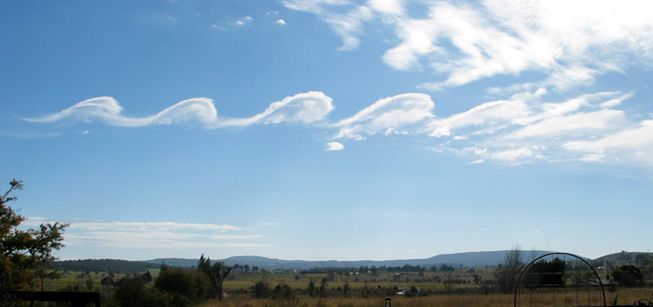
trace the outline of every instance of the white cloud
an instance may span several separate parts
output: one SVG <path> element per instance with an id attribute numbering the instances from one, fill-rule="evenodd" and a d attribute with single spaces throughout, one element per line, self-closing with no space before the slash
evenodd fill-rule
<path id="1" fill-rule="evenodd" d="M 630 68 L 649 69 L 653 66 L 653 21 L 647 12 L 653 11 L 653 2 L 643 0 L 626 2 L 541 0 L 518 2 L 510 0 L 485 0 L 476 2 L 415 1 L 412 8 L 422 6 L 427 15 L 412 16 L 404 1 L 371 0 L 360 2 L 344 0 L 285 0 L 286 8 L 312 13 L 327 23 L 342 39 L 341 51 L 356 49 L 368 28 L 388 27 L 392 36 L 382 38 L 392 44 L 382 55 L 383 62 L 397 71 L 431 71 L 436 79 L 417 86 L 429 90 L 440 90 L 502 75 L 522 80 L 512 84 L 498 79 L 497 85 L 485 90 L 496 98 L 447 117 L 436 117 L 428 103 L 408 105 L 386 103 L 392 98 L 382 99 L 348 118 L 338 121 L 330 126 L 339 129 L 334 138 L 362 140 L 373 134 L 424 134 L 433 136 L 439 152 L 472 153 L 474 161 L 496 160 L 514 164 L 530 161 L 569 161 L 639 163 L 651 161 L 648 120 L 641 123 L 632 122 L 641 114 L 631 114 L 618 108 L 634 94 L 625 90 L 571 96 L 578 88 L 593 85 L 600 76 L 610 72 L 626 73 Z M 549 99 L 551 91 L 559 97 L 556 102 Z"/>
<path id="2" fill-rule="evenodd" d="M 508 162 L 515 162 L 524 160 L 530 158 L 534 156 L 533 149 L 524 147 L 525 148 L 521 148 L 511 149 L 493 152 L 485 151 L 481 155 L 489 158 L 494 160 L 498 160 Z"/>
<path id="3" fill-rule="evenodd" d="M 271 103 L 265 111 L 250 117 L 244 118 L 226 118 L 221 120 L 217 125 L 221 127 L 236 126 L 246 126 L 262 122 L 267 124 L 290 123 L 298 123 L 309 124 L 321 121 L 334 109 L 332 98 L 321 92 L 312 91 L 298 94 L 286 97 L 280 101 Z"/>
<path id="4" fill-rule="evenodd" d="M 242 27 L 252 22 L 253 20 L 254 19 L 250 16 L 245 16 L 239 19 L 234 22 L 234 25 L 238 27 Z"/>
<path id="5" fill-rule="evenodd" d="M 135 222 L 113 221 L 99 221 L 77 220 L 66 222 L 70 224 L 69 228 L 92 231 L 110 230 L 119 231 L 182 231 L 213 231 L 217 232 L 238 231 L 243 229 L 237 226 L 222 224 L 194 223 L 164 222 L 149 222 L 141 221 Z M 43 223 L 49 223 L 53 222 L 41 217 L 30 217 L 26 223 L 30 225 L 35 225 Z"/>
<path id="6" fill-rule="evenodd" d="M 289 9 L 303 11 L 312 13 L 316 15 L 331 26 L 331 27 L 342 40 L 342 44 L 338 49 L 342 51 L 355 50 L 359 45 L 360 41 L 359 37 L 363 31 L 363 25 L 373 17 L 373 11 L 369 7 L 362 5 L 355 5 L 349 1 L 339 0 L 286 0 L 282 3 Z M 341 12 L 344 6 L 346 12 Z"/>
<path id="7" fill-rule="evenodd" d="M 275 22 L 276 24 L 280 26 L 284 26 L 286 25 L 286 21 L 283 19 L 277 19 Z"/>
<path id="8" fill-rule="evenodd" d="M 324 150 L 329 151 L 341 151 L 345 149 L 345 147 L 342 143 L 338 142 L 331 142 L 327 143 L 327 148 Z"/>
<path id="9" fill-rule="evenodd" d="M 440 119 L 435 119 L 427 125 L 427 131 L 432 136 L 439 137 L 452 135 L 452 131 L 469 127 L 482 127 L 486 130 L 475 130 L 478 131 L 494 131 L 530 115 L 530 111 L 527 103 L 522 99 L 518 97 L 511 100 L 503 100 L 488 102 L 474 107 L 469 110 Z"/>
<path id="10" fill-rule="evenodd" d="M 47 123 L 57 122 L 69 119 L 90 122 L 98 121 L 112 126 L 129 127 L 142 127 L 154 125 L 187 124 L 197 124 L 209 128 L 213 128 L 233 126 L 246 126 L 261 123 L 271 124 L 286 123 L 293 123 L 312 124 L 323 120 L 333 109 L 332 99 L 321 92 L 306 92 L 287 97 L 280 101 L 272 103 L 264 112 L 245 118 L 224 118 L 218 119 L 218 113 L 211 99 L 207 98 L 192 98 L 181 101 L 161 111 L 154 115 L 141 117 L 131 117 L 122 115 L 123 108 L 113 97 L 98 97 L 85 100 L 59 112 L 39 117 L 25 119 L 30 122 Z"/>
<path id="11" fill-rule="evenodd" d="M 217 248 L 254 248 L 268 246 L 270 244 L 256 242 L 261 236 L 256 234 L 244 233 L 246 229 L 242 227 L 223 224 L 164 222 L 153 222 L 95 221 L 74 220 L 66 222 L 70 225 L 66 232 L 66 244 L 70 246 L 76 245 L 119 248 L 152 249 Z M 31 226 L 52 221 L 39 217 L 30 217 L 24 224 Z"/>
<path id="12" fill-rule="evenodd" d="M 359 140 L 363 139 L 368 135 L 372 135 L 382 132 L 386 134 L 401 134 L 410 133 L 409 128 L 429 118 L 434 117 L 432 111 L 435 104 L 428 95 L 416 93 L 406 93 L 377 100 L 376 102 L 358 112 L 352 116 L 338 121 L 335 126 L 341 128 L 335 138 L 347 138 Z"/>
<path id="13" fill-rule="evenodd" d="M 594 140 L 582 140 L 567 142 L 562 147 L 571 152 L 583 153 L 583 160 L 589 162 L 597 162 L 601 161 L 629 163 L 629 162 L 642 163 L 653 165 L 653 120 L 645 120 L 634 126 L 618 131 L 609 134 L 601 138 Z"/>
<path id="14" fill-rule="evenodd" d="M 603 92 L 582 95 L 558 102 L 547 102 L 543 96 L 546 92 L 537 90 L 533 93 L 515 94 L 509 99 L 486 102 L 465 111 L 442 118 L 434 118 L 425 125 L 424 132 L 440 141 L 441 145 L 464 155 L 471 155 L 472 159 L 493 160 L 514 164 L 532 161 L 586 161 L 599 162 L 611 157 L 612 161 L 623 160 L 623 150 L 619 155 L 615 149 L 608 158 L 604 154 L 609 146 L 600 144 L 615 144 L 616 140 L 622 141 L 632 135 L 638 141 L 630 141 L 629 153 L 639 152 L 638 157 L 648 150 L 646 143 L 646 128 L 639 128 L 627 133 L 623 130 L 634 125 L 623 110 L 614 109 L 625 101 L 633 97 L 633 93 Z M 612 139 L 604 139 L 601 137 L 617 133 Z"/>
<path id="15" fill-rule="evenodd" d="M 192 98 L 181 101 L 151 116 L 139 117 L 129 117 L 122 115 L 122 107 L 113 97 L 98 97 L 85 100 L 59 112 L 40 117 L 26 119 L 26 121 L 47 123 L 60 121 L 68 118 L 90 122 L 96 120 L 113 126 L 132 127 L 141 127 L 153 125 L 159 125 L 182 124 L 194 122 L 204 126 L 213 126 L 217 121 L 217 111 L 214 106 L 212 100 L 208 98 Z"/>
<path id="16" fill-rule="evenodd" d="M 81 245 L 89 247 L 102 247 L 117 248 L 140 249 L 206 249 L 229 248 L 256 248 L 269 246 L 271 244 L 251 242 L 232 242 L 234 238 L 228 239 L 229 243 L 224 240 L 217 240 L 209 236 L 203 236 L 188 234 L 181 234 L 166 232 L 155 233 L 153 232 L 144 233 L 132 232 L 91 232 L 87 233 L 66 233 L 66 244 L 70 246 Z M 250 237 L 244 237 L 240 240 L 250 239 Z"/>
<path id="17" fill-rule="evenodd" d="M 209 26 L 212 28 L 210 29 L 217 31 L 226 31 L 227 29 L 226 27 L 217 25 L 218 24 L 213 24 Z"/>
<path id="18" fill-rule="evenodd" d="M 540 0 L 517 2 L 510 0 L 486 0 L 479 3 L 431 1 L 415 2 L 429 12 L 427 16 L 413 17 L 406 14 L 403 1 L 371 0 L 363 4 L 356 4 L 351 1 L 287 1 L 283 3 L 290 9 L 313 13 L 328 24 L 344 40 L 341 49 L 351 50 L 357 47 L 367 27 L 376 27 L 375 21 L 379 21 L 395 30 L 392 38 L 398 42 L 383 54 L 383 61 L 392 68 L 399 70 L 426 69 L 444 78 L 437 81 L 420 84 L 421 88 L 434 90 L 463 85 L 480 79 L 501 75 L 516 75 L 529 71 L 545 74 L 540 86 L 551 86 L 562 91 L 593 83 L 597 76 L 610 71 L 622 71 L 631 63 L 638 62 L 650 66 L 653 62 L 653 20 L 645 13 L 653 10 L 653 3 L 645 0 L 621 2 L 609 1 L 585 1 Z"/>
<path id="19" fill-rule="evenodd" d="M 399 16 L 404 15 L 404 1 L 400 0 L 369 0 L 367 5 L 374 10 L 380 13 L 393 16 Z"/>
<path id="20" fill-rule="evenodd" d="M 631 92 L 627 93 L 618 91 L 590 93 L 554 101 L 548 100 L 546 89 L 526 86 L 530 90 L 514 94 L 508 98 L 481 103 L 467 110 L 444 117 L 438 117 L 434 112 L 435 104 L 429 95 L 418 93 L 406 93 L 380 99 L 348 117 L 333 121 L 326 119 L 334 108 L 332 99 L 324 93 L 315 91 L 296 94 L 270 104 L 263 112 L 244 118 L 218 118 L 216 109 L 209 98 L 192 98 L 177 103 L 154 115 L 142 117 L 130 117 L 122 115 L 122 106 L 111 97 L 101 97 L 85 100 L 59 112 L 28 120 L 35 122 L 55 122 L 67 119 L 101 122 L 113 126 L 139 127 L 153 125 L 194 123 L 209 128 L 240 127 L 262 124 L 296 123 L 334 131 L 333 139 L 325 146 L 327 151 L 345 150 L 344 140 L 363 140 L 374 135 L 417 135 L 430 136 L 438 152 L 456 153 L 470 157 L 472 161 L 501 161 L 512 165 L 533 161 L 570 161 L 653 164 L 653 121 L 633 122 L 634 116 L 618 108 L 635 95 Z M 136 228 L 128 224 L 115 224 L 110 227 Z M 176 225 L 161 225 L 166 228 L 182 227 Z M 93 223 L 81 223 L 88 228 Z M 159 224 L 145 226 L 157 228 Z"/>
<path id="21" fill-rule="evenodd" d="M 598 111 L 574 114 L 566 116 L 558 116 L 544 119 L 536 123 L 524 127 L 508 134 L 504 137 L 509 140 L 514 139 L 557 136 L 564 133 L 585 133 L 595 131 L 603 131 L 617 126 L 624 121 L 624 112 L 617 110 L 600 110 Z"/>

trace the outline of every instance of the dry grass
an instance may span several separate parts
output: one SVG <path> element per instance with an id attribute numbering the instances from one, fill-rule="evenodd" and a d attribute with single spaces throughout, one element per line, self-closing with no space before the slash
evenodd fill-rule
<path id="1" fill-rule="evenodd" d="M 449 295 L 434 295 L 426 297 L 407 298 L 399 297 L 392 297 L 392 307 L 415 307 L 419 306 L 436 307 L 465 307 L 469 306 L 490 307 L 508 307 L 513 306 L 513 294 L 464 294 L 451 294 Z M 293 301 L 286 301 L 238 298 L 227 298 L 224 302 L 211 301 L 200 306 L 206 307 L 213 306 L 236 307 L 293 307 L 297 306 L 346 307 L 372 307 L 383 306 L 384 298 L 299 298 Z M 606 292 L 606 299 L 609 306 L 614 302 L 618 304 L 631 304 L 635 301 L 644 298 L 653 298 L 653 288 L 636 288 L 634 289 L 619 289 L 613 292 Z M 532 307 L 549 306 L 562 306 L 560 296 L 554 303 L 550 297 L 541 302 L 535 302 Z M 570 302 L 575 301 L 573 293 L 568 293 L 568 306 L 572 306 Z M 520 306 L 529 307 L 528 303 Z"/>

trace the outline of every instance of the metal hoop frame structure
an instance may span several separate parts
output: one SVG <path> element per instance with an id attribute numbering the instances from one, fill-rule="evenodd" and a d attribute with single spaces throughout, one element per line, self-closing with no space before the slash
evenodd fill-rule
<path id="1" fill-rule="evenodd" d="M 526 273 L 535 263 L 544 258 L 557 255 L 573 257 L 582 262 L 590 268 L 594 275 L 597 279 L 599 284 L 602 296 L 603 302 L 603 306 L 607 306 L 605 293 L 604 286 L 598 273 L 594 267 L 586 260 L 579 256 L 571 253 L 563 252 L 552 252 L 540 256 L 532 260 L 521 272 L 519 277 L 514 286 L 514 298 L 513 302 L 515 307 L 517 307 L 517 299 L 519 292 L 519 285 L 522 281 L 523 278 Z"/>

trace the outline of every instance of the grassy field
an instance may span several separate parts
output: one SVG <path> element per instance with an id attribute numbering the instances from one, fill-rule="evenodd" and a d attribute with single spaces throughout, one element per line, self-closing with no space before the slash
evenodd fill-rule
<path id="1" fill-rule="evenodd" d="M 320 273 L 276 272 L 234 272 L 224 284 L 227 297 L 223 302 L 212 300 L 200 306 L 247 306 L 252 307 L 293 306 L 331 306 L 335 307 L 356 306 L 383 306 L 385 297 L 392 298 L 392 306 L 445 306 L 449 307 L 462 306 L 513 306 L 513 294 L 500 294 L 484 290 L 485 281 L 491 280 L 495 268 L 478 268 L 473 270 L 462 268 L 451 272 L 430 271 L 418 272 L 393 272 L 381 271 L 373 274 L 369 273 L 341 272 L 337 274 Z M 98 291 L 108 296 L 114 291 L 113 287 L 101 285 L 101 279 L 109 275 L 100 273 L 64 272 L 57 280 L 46 280 L 44 284 L 45 290 Z M 606 287 L 606 300 L 609 306 L 613 304 L 630 304 L 642 298 L 653 299 L 653 288 L 617 288 L 610 291 Z M 251 288 L 257 281 L 264 281 L 272 288 L 280 284 L 285 284 L 292 288 L 296 298 L 291 300 L 252 299 Z M 520 301 L 526 304 L 519 306 L 563 306 L 561 292 L 557 292 L 554 303 L 553 295 L 538 293 L 520 296 Z M 312 280 L 318 287 L 326 279 L 326 297 L 310 297 L 306 290 Z M 404 297 L 395 295 L 396 290 L 416 287 L 426 296 L 414 297 Z M 567 303 L 575 302 L 579 295 L 584 298 L 585 293 L 577 293 L 570 290 L 567 294 Z M 596 292 L 591 297 L 591 306 L 599 306 L 603 299 Z M 158 274 L 158 269 L 149 270 L 155 279 Z M 346 298 L 344 292 L 345 284 L 350 289 Z M 113 280 L 117 280 L 124 275 L 115 275 Z M 147 287 L 152 287 L 154 283 L 148 283 Z"/>
<path id="2" fill-rule="evenodd" d="M 408 288 L 414 286 L 425 291 L 434 292 L 465 288 L 478 288 L 484 280 L 491 280 L 493 269 L 478 269 L 474 270 L 460 269 L 452 272 L 390 272 L 382 271 L 375 274 L 357 274 L 353 272 L 336 274 L 319 273 L 265 272 L 267 273 L 236 272 L 225 284 L 226 290 L 246 290 L 256 282 L 262 280 L 273 286 L 277 284 L 285 284 L 294 289 L 306 289 L 311 280 L 318 284 L 326 277 L 329 289 L 343 288 L 348 283 L 353 291 L 359 290 L 365 287 L 376 289 Z"/>
<path id="3" fill-rule="evenodd" d="M 513 306 L 513 295 L 509 294 L 441 294 L 424 297 L 407 298 L 401 297 L 392 297 L 392 307 L 414 307 L 418 306 L 447 307 L 465 307 L 469 306 L 498 307 L 508 307 Z M 366 298 L 299 298 L 289 301 L 254 299 L 242 297 L 226 298 L 223 302 L 211 301 L 199 306 L 207 307 L 211 306 L 240 307 L 264 307 L 287 306 L 312 306 L 335 307 L 362 306 L 360 307 L 384 306 L 384 297 Z M 644 298 L 653 298 L 653 288 L 630 288 L 626 289 L 618 289 L 613 292 L 606 292 L 608 307 L 614 303 L 618 305 L 631 304 L 635 301 Z M 553 300 L 548 300 L 543 303 L 525 304 L 518 306 L 563 306 L 559 298 L 554 305 Z"/>

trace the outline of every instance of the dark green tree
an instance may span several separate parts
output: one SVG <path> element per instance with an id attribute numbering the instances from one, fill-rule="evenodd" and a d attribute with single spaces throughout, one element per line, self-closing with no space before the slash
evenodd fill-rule
<path id="1" fill-rule="evenodd" d="M 268 283 L 262 280 L 257 282 L 252 286 L 252 296 L 255 298 L 266 298 L 270 297 L 271 293 Z"/>
<path id="2" fill-rule="evenodd" d="M 285 300 L 292 299 L 295 297 L 294 293 L 291 287 L 284 283 L 280 283 L 274 288 L 272 292 L 273 298 Z"/>
<path id="3" fill-rule="evenodd" d="M 345 282 L 345 283 L 342 289 L 343 295 L 345 297 L 349 297 L 351 291 L 351 287 L 349 283 L 350 282 Z"/>
<path id="4" fill-rule="evenodd" d="M 231 272 L 232 268 L 225 265 L 221 262 L 217 261 L 211 265 L 211 261 L 209 257 L 204 258 L 203 253 L 198 262 L 198 270 L 206 274 L 211 282 L 214 289 L 215 289 L 219 301 L 222 301 L 223 297 L 224 297 L 223 284 Z"/>
<path id="5" fill-rule="evenodd" d="M 35 279 L 44 274 L 43 270 L 49 267 L 55 258 L 51 253 L 63 247 L 63 233 L 68 224 L 57 223 L 59 222 L 42 224 L 38 229 L 27 229 L 18 227 L 27 219 L 18 214 L 7 204 L 18 199 L 12 194 L 16 191 L 21 190 L 23 186 L 22 181 L 14 179 L 9 182 L 10 187 L 4 194 L 0 194 L 0 289 L 24 289 L 34 286 Z"/>
<path id="6" fill-rule="evenodd" d="M 124 277 L 117 282 L 117 288 L 112 300 L 114 304 L 108 304 L 108 306 L 114 305 L 125 307 L 149 307 L 186 306 L 183 304 L 179 304 L 180 299 L 175 300 L 176 293 L 163 292 L 156 288 L 147 289 L 141 277 L 135 276 L 137 277 Z"/>
<path id="7" fill-rule="evenodd" d="M 321 281 L 319 289 L 319 292 L 320 296 L 324 297 L 328 296 L 327 295 L 328 279 L 326 278 L 322 278 Z"/>
<path id="8" fill-rule="evenodd" d="M 317 288 L 315 283 L 313 279 L 311 279 L 308 285 L 307 289 L 308 295 L 312 297 L 316 295 L 317 293 Z"/>
<path id="9" fill-rule="evenodd" d="M 212 292 L 211 284 L 207 276 L 201 272 L 194 270 L 190 270 L 181 268 L 167 267 L 160 272 L 154 284 L 155 288 L 161 291 L 172 295 L 174 300 L 182 305 L 191 304 L 198 304 L 211 296 Z M 142 277 L 136 277 L 143 283 Z"/>
<path id="10" fill-rule="evenodd" d="M 615 269 L 612 273 L 614 279 L 620 286 L 629 287 L 635 287 L 644 285 L 644 280 L 643 275 L 640 269 L 633 265 L 622 265 Z"/>

